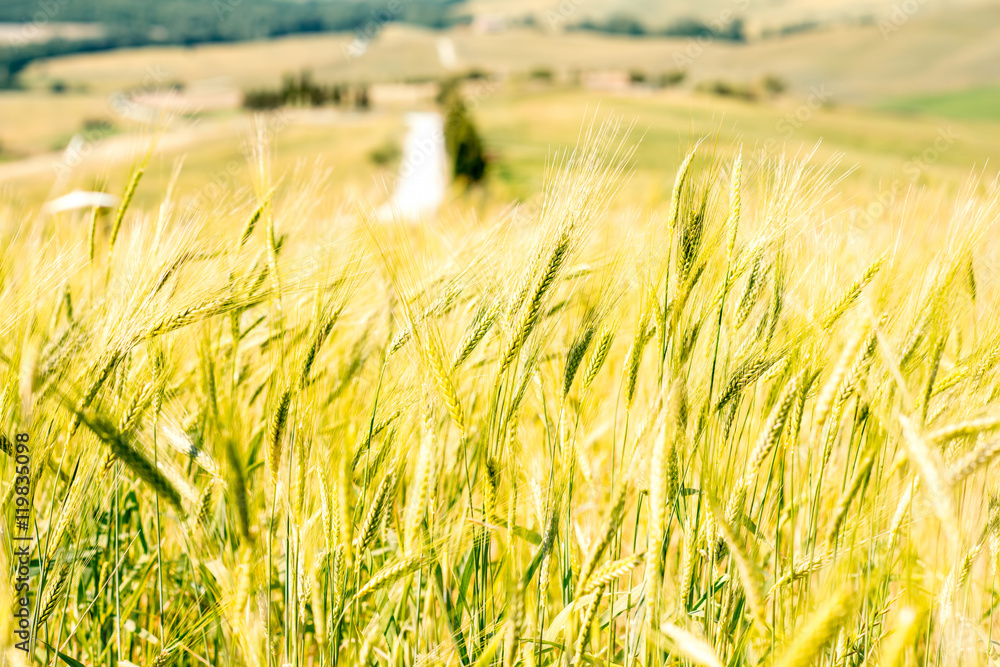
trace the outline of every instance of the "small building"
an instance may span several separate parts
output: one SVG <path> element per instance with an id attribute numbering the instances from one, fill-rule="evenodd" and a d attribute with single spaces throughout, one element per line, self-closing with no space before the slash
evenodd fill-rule
<path id="1" fill-rule="evenodd" d="M 484 34 L 499 33 L 505 31 L 507 27 L 506 19 L 501 16 L 488 14 L 481 14 L 474 17 L 470 27 L 473 33 L 480 34 Z"/>
<path id="2" fill-rule="evenodd" d="M 369 95 L 373 104 L 377 106 L 409 105 L 434 99 L 438 93 L 439 87 L 438 83 L 432 81 L 419 83 L 388 83 L 372 84 L 369 88 Z"/>
<path id="3" fill-rule="evenodd" d="M 586 88 L 590 90 L 609 91 L 624 92 L 629 90 L 632 85 L 629 73 L 623 70 L 603 70 L 601 71 L 593 71 L 581 73 L 580 78 L 581 84 Z"/>

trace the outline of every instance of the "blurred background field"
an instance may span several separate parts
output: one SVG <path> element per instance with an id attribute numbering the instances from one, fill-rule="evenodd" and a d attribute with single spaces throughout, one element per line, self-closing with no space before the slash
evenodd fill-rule
<path id="1" fill-rule="evenodd" d="M 0 53 L 13 73 L 0 96 L 0 192 L 33 205 L 73 188 L 121 188 L 132 165 L 157 137 L 157 148 L 138 201 L 152 201 L 184 154 L 178 190 L 195 192 L 216 183 L 249 184 L 242 152 L 254 112 L 242 104 L 245 93 L 279 87 L 283 78 L 307 75 L 318 85 L 364 88 L 372 97 L 363 110 L 350 103 L 293 106 L 269 113 L 279 174 L 297 165 L 327 168 L 331 190 L 346 185 L 374 200 L 386 198 L 398 166 L 406 111 L 436 108 L 430 89 L 461 76 L 492 163 L 480 201 L 515 202 L 538 190 L 547 159 L 574 143 L 588 111 L 616 112 L 634 121 L 634 136 L 642 139 L 635 158 L 631 203 L 662 204 L 665 173 L 675 168 L 693 137 L 715 133 L 722 144 L 764 145 L 793 154 L 814 152 L 819 161 L 841 153 L 850 194 L 862 202 L 911 185 L 956 184 L 995 163 L 1000 145 L 1000 7 L 986 2 L 834 3 L 665 3 L 579 0 L 535 4 L 503 1 L 292 4 L 284 34 L 255 40 L 264 27 L 273 32 L 282 2 L 222 0 L 200 7 L 177 0 L 143 11 L 126 3 L 92 0 L 43 11 L 27 1 L 0 8 Z M 33 26 L 14 22 L 34 15 L 44 19 Z M 933 148 L 942 133 L 950 138 L 944 151 Z"/>

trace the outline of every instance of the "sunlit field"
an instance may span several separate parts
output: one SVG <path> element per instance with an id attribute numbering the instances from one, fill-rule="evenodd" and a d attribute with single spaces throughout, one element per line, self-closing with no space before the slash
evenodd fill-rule
<path id="1" fill-rule="evenodd" d="M 0 560 L 0 610 L 17 608 L 21 562 L 30 573 L 30 620 L 0 614 L 0 646 L 9 665 L 701 665 L 705 666 L 990 665 L 1000 659 L 997 607 L 1000 524 L 994 457 L 1000 449 L 998 183 L 983 176 L 917 190 L 882 206 L 840 198 L 848 166 L 813 154 L 798 158 L 710 130 L 686 144 L 678 168 L 657 171 L 663 205 L 637 206 L 631 198 L 637 155 L 650 148 L 600 111 L 578 134 L 575 150 L 547 156 L 538 187 L 518 205 L 452 203 L 426 225 L 381 219 L 365 192 L 329 189 L 323 171 L 278 164 L 266 131 L 254 141 L 247 181 L 193 207 L 171 178 L 147 183 L 142 161 L 121 186 L 118 209 L 47 215 L 14 200 L 0 206 L 0 411 L 4 450 L 0 486 L 9 526 Z M 16 530 L 25 515 L 33 531 Z"/>

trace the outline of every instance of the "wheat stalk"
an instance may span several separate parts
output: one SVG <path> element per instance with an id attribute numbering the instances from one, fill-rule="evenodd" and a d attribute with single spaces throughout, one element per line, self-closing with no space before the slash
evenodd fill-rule
<path id="1" fill-rule="evenodd" d="M 369 579 L 353 596 L 354 600 L 359 601 L 378 591 L 416 569 L 421 563 L 421 558 L 411 555 L 383 568 Z"/>
<path id="2" fill-rule="evenodd" d="M 598 337 L 598 340 L 592 353 L 585 369 L 582 384 L 584 392 L 590 387 L 600 370 L 606 360 L 613 342 L 615 333 L 614 329 L 607 325 L 605 325 Z"/>
<path id="3" fill-rule="evenodd" d="M 617 533 L 622 521 L 629 486 L 627 481 L 620 486 L 613 502 L 600 537 L 590 550 L 581 567 L 578 580 L 581 588 L 585 588 L 589 582 L 590 577 L 597 565 L 604 552 L 611 543 Z"/>
<path id="4" fill-rule="evenodd" d="M 436 439 L 430 414 L 424 416 L 423 431 L 417 461 L 417 466 L 414 478 L 415 485 L 412 491 L 412 496 L 407 504 L 404 525 L 404 552 L 413 556 L 416 536 L 425 513 L 428 497 L 433 495 L 433 469 L 436 458 Z"/>
<path id="5" fill-rule="evenodd" d="M 1000 428 L 1000 416 L 991 416 L 960 422 L 936 429 L 926 434 L 927 441 L 937 444 L 943 444 L 953 440 L 979 434 Z"/>
<path id="6" fill-rule="evenodd" d="M 291 399 L 292 395 L 291 388 L 287 387 L 280 394 L 277 404 L 269 422 L 267 431 L 268 455 L 269 466 L 272 483 L 276 485 L 282 457 L 283 438 L 288 419 Z"/>
<path id="7" fill-rule="evenodd" d="M 952 493 L 952 488 L 939 455 L 930 448 L 913 423 L 906 415 L 900 414 L 898 418 L 902 428 L 903 442 L 909 459 L 915 466 L 931 495 L 932 505 L 936 514 L 953 538 L 957 537 L 957 522 Z"/>
<path id="8" fill-rule="evenodd" d="M 133 172 L 116 212 L 112 226 L 109 239 L 109 256 L 112 254 L 119 232 L 122 222 L 145 170 L 145 166 L 138 166 Z"/>
<path id="9" fill-rule="evenodd" d="M 811 614 L 802 627 L 795 635 L 790 644 L 786 647 L 777 663 L 778 667 L 807 667 L 817 664 L 819 657 L 834 638 L 848 619 L 852 609 L 850 593 L 843 591 L 830 598 Z"/>
<path id="10" fill-rule="evenodd" d="M 981 439 L 975 448 L 960 459 L 946 472 L 946 483 L 953 487 L 960 484 L 979 469 L 988 465 L 993 458 L 1000 452 L 1000 438 L 991 440 Z"/>
<path id="11" fill-rule="evenodd" d="M 369 508 L 360 526 L 353 544 L 355 551 L 361 552 L 372 543 L 378 532 L 396 482 L 396 467 L 385 473 L 379 485 L 375 491 Z"/>
<path id="12" fill-rule="evenodd" d="M 722 667 L 723 664 L 715 650 L 707 641 L 690 632 L 670 623 L 662 623 L 657 630 L 670 639 L 676 651 L 681 654 L 692 663 L 706 667 Z"/>

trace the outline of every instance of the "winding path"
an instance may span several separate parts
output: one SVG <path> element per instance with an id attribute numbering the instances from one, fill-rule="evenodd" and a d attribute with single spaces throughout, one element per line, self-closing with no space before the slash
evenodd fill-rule
<path id="1" fill-rule="evenodd" d="M 446 191 L 447 163 L 443 131 L 443 120 L 440 114 L 433 112 L 411 112 L 406 115 L 408 130 L 403 149 L 403 156 L 395 189 L 390 201 L 377 211 L 380 219 L 387 219 L 391 217 L 411 221 L 416 221 L 433 215 L 444 200 Z"/>

